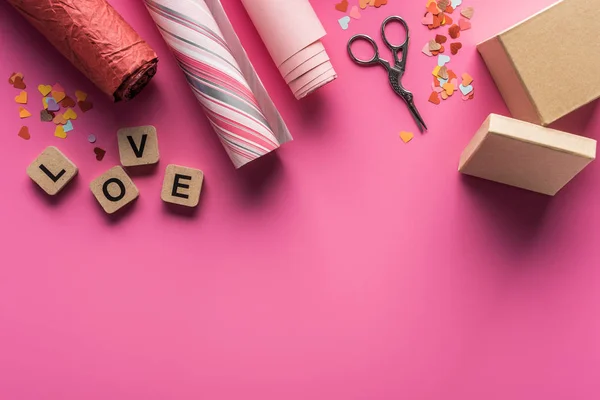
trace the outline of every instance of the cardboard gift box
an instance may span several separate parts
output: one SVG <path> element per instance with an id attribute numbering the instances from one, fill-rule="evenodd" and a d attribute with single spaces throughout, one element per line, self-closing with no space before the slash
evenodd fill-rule
<path id="1" fill-rule="evenodd" d="M 544 10 L 511 28 L 479 44 L 478 48 L 513 117 L 536 124 L 547 125 L 600 97 L 600 18 L 598 18 L 599 2 L 592 0 L 564 0 Z"/>
<path id="2" fill-rule="evenodd" d="M 491 113 L 462 153 L 459 165 L 459 171 L 466 174 L 553 196 L 596 157 L 596 140 L 567 133 Z"/>

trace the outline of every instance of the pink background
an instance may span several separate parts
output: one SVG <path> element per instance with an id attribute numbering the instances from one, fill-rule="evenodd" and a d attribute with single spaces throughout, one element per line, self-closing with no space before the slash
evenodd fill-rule
<path id="1" fill-rule="evenodd" d="M 0 103 L 3 117 L 0 162 L 3 178 L 0 202 L 0 400 L 213 399 L 305 400 L 310 399 L 588 399 L 600 397 L 600 250 L 599 241 L 600 163 L 593 163 L 554 199 L 457 174 L 458 155 L 489 112 L 508 113 L 473 45 L 550 4 L 551 0 L 470 1 L 477 8 L 472 30 L 460 37 L 466 46 L 450 64 L 456 72 L 468 71 L 475 77 L 476 98 L 466 103 L 456 97 L 438 107 L 427 102 L 434 60 L 418 54 L 432 34 L 420 24 L 425 1 L 392 0 L 381 9 L 369 9 L 344 32 L 339 28 L 333 0 L 311 1 L 328 32 L 324 42 L 340 77 L 317 94 L 298 103 L 279 75 L 238 0 L 223 1 L 254 64 L 296 138 L 273 156 L 235 172 L 140 0 L 111 2 L 156 50 L 161 59 L 155 81 L 129 104 L 112 104 L 4 3 L 0 1 Z M 379 23 L 390 14 L 404 15 L 413 30 L 406 82 L 431 130 L 405 146 L 398 137 L 399 130 L 416 130 L 406 108 L 390 89 L 382 69 L 359 69 L 346 56 L 346 40 L 355 32 L 377 35 Z M 130 210 L 112 219 L 103 214 L 87 186 L 92 179 L 118 163 L 116 129 L 137 124 L 156 125 L 162 158 L 157 171 L 131 172 L 142 195 Z M 53 136 L 52 127 L 39 122 L 37 84 L 60 82 L 71 94 L 77 88 L 89 92 L 95 108 L 75 122 L 75 131 L 64 141 Z M 80 168 L 79 176 L 58 199 L 47 198 L 26 176 L 25 167 L 47 145 L 58 145 Z M 199 208 L 191 214 L 167 207 L 159 200 L 164 168 L 171 162 L 202 169 L 207 175 Z M 29 86 L 32 140 L 26 142 L 16 135 L 21 124 L 13 98 L 18 92 L 4 82 L 14 70 L 24 71 Z M 600 105 L 591 104 L 557 126 L 595 138 L 600 128 Z M 102 162 L 96 161 L 86 137 L 92 131 L 108 153 Z"/>

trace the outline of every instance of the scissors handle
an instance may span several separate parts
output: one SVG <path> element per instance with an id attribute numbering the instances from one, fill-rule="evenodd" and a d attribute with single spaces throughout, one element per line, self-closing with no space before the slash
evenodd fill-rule
<path id="1" fill-rule="evenodd" d="M 363 66 L 367 66 L 374 65 L 380 62 L 379 52 L 378 47 L 375 41 L 370 37 L 366 35 L 362 34 L 358 34 L 351 37 L 348 42 L 347 46 L 347 50 L 351 59 L 356 63 Z M 362 60 L 355 56 L 352 50 L 352 44 L 358 40 L 363 40 L 369 42 L 374 49 L 374 53 L 372 58 L 367 60 Z"/>
<path id="2" fill-rule="evenodd" d="M 381 28 L 381 32 L 382 40 L 386 45 L 392 52 L 394 57 L 395 65 L 403 68 L 406 63 L 407 52 L 410 39 L 410 31 L 407 23 L 402 17 L 398 16 L 390 16 L 385 19 L 382 23 Z M 399 22 L 402 26 L 404 30 L 406 35 L 404 40 L 401 44 L 397 45 L 393 44 L 388 39 L 385 32 L 386 26 L 391 22 Z M 399 53 L 401 53 L 402 58 L 399 60 Z"/>

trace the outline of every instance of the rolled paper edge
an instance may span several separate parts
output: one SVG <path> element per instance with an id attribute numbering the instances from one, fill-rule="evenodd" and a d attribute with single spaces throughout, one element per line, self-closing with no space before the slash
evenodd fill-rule
<path id="1" fill-rule="evenodd" d="M 148 62 L 128 76 L 114 93 L 113 96 L 114 101 L 117 102 L 122 100 L 127 101 L 132 99 L 138 95 L 147 85 L 152 79 L 157 72 L 158 58 L 155 58 Z"/>
<path id="2" fill-rule="evenodd" d="M 282 76 L 297 99 L 302 98 L 336 79 L 337 75 L 333 69 L 333 66 L 326 50 L 319 39 L 318 41 L 312 43 L 304 49 L 295 54 L 282 64 L 279 69 Z M 319 84 L 318 80 L 309 82 L 301 88 L 295 89 L 292 83 L 304 76 L 314 74 L 314 70 L 325 64 L 330 64 L 334 77 L 329 77 Z M 306 62 L 320 53 L 324 53 L 328 60 L 319 64 L 289 82 L 288 83 L 286 77 L 305 62 Z M 290 69 L 288 62 L 293 59 L 297 65 Z M 312 89 L 305 93 L 307 88 Z M 322 51 L 315 53 L 317 49 Z M 305 56 L 305 60 L 301 59 Z M 302 60 L 299 63 L 297 60 Z"/>

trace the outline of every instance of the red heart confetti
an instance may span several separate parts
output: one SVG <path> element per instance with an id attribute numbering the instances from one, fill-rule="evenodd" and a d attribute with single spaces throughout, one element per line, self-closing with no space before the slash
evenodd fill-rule
<path id="1" fill-rule="evenodd" d="M 106 153 L 107 152 L 103 149 L 98 147 L 94 147 L 94 152 L 98 161 L 102 161 Z"/>

